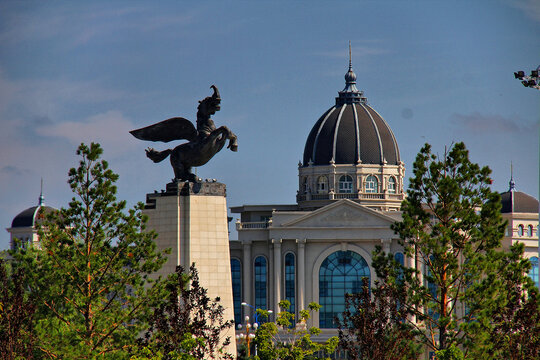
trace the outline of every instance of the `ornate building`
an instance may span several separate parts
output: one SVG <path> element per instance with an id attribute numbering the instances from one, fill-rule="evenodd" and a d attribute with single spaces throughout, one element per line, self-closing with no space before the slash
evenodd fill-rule
<path id="1" fill-rule="evenodd" d="M 238 241 L 230 241 L 236 322 L 240 322 L 242 316 L 241 303 L 246 302 L 257 308 L 277 309 L 279 300 L 286 299 L 292 303 L 291 310 L 297 314 L 313 301 L 323 306 L 320 312 L 313 317 L 313 324 L 323 329 L 322 338 L 335 334 L 333 318 L 344 310 L 344 293 L 360 290 L 362 277 L 368 277 L 372 284 L 376 276 L 371 266 L 371 254 L 377 245 L 382 245 L 385 251 L 394 253 L 401 262 L 408 261 L 401 252 L 397 237 L 390 228 L 391 224 L 400 218 L 399 209 L 404 196 L 403 183 L 405 168 L 400 156 L 398 144 L 387 122 L 369 105 L 366 97 L 356 86 L 356 76 L 350 63 L 345 78 L 345 88 L 339 92 L 334 105 L 323 114 L 315 124 L 306 141 L 303 160 L 299 165 L 299 187 L 296 205 L 248 205 L 232 207 L 230 211 L 241 215 L 237 223 Z"/>
<path id="2" fill-rule="evenodd" d="M 333 318 L 344 310 L 344 293 L 359 291 L 362 277 L 367 277 L 373 285 L 376 276 L 371 266 L 373 251 L 378 244 L 388 253 L 393 253 L 396 259 L 407 266 L 412 266 L 412 260 L 404 256 L 396 234 L 390 229 L 390 225 L 401 218 L 400 205 L 405 195 L 403 188 L 405 169 L 395 137 L 387 122 L 369 104 L 363 92 L 356 88 L 356 76 L 350 63 L 345 78 L 345 88 L 339 92 L 334 105 L 319 118 L 308 135 L 302 161 L 298 166 L 299 179 L 296 205 L 247 205 L 231 207 L 232 213 L 240 215 L 235 225 L 238 231 L 238 241 L 230 241 L 231 264 L 236 323 L 240 322 L 243 315 L 249 315 L 252 310 L 248 308 L 242 309 L 243 302 L 258 308 L 276 310 L 280 300 L 287 299 L 292 303 L 290 311 L 297 313 L 313 301 L 323 306 L 319 313 L 313 315 L 312 324 L 321 328 L 323 334 L 315 340 L 322 340 L 337 333 Z M 509 222 L 507 234 L 503 241 L 505 247 L 516 241 L 525 242 L 527 256 L 536 264 L 529 275 L 538 274 L 538 201 L 531 196 L 516 191 L 512 179 L 510 190 L 502 195 L 503 215 Z"/>

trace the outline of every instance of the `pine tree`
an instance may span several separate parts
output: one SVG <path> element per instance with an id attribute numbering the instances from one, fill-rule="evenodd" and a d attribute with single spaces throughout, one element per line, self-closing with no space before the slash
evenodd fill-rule
<path id="1" fill-rule="evenodd" d="M 35 339 L 32 321 L 35 311 L 35 302 L 31 299 L 29 294 L 25 291 L 25 273 L 20 269 L 13 270 L 9 263 L 3 259 L 0 259 L 0 358 L 4 360 L 27 359 L 32 359 Z"/>
<path id="2" fill-rule="evenodd" d="M 139 345 L 145 352 L 150 353 L 151 357 L 140 356 L 135 359 L 156 358 L 166 360 L 224 359 L 232 359 L 233 355 L 225 352 L 226 347 L 230 342 L 230 338 L 223 338 L 223 332 L 235 325 L 232 320 L 225 320 L 223 316 L 225 308 L 219 304 L 220 298 L 210 299 L 207 295 L 207 290 L 200 285 L 198 273 L 193 263 L 187 273 L 182 266 L 177 266 L 176 272 L 170 275 L 166 282 L 166 296 L 163 300 L 153 311 L 149 327 L 145 333 L 144 337 L 139 340 Z"/>
<path id="3" fill-rule="evenodd" d="M 142 203 L 125 213 L 126 201 L 117 201 L 115 181 L 119 178 L 100 157 L 103 151 L 97 143 L 89 146 L 81 144 L 76 152 L 81 158 L 78 168 L 70 169 L 68 182 L 74 194 L 69 206 L 47 216 L 39 227 L 40 249 L 23 250 L 14 254 L 17 266 L 22 267 L 30 277 L 27 288 L 37 300 L 34 321 L 36 333 L 36 345 L 44 357 L 53 358 L 90 359 L 101 357 L 116 359 L 127 358 L 129 350 L 142 330 L 146 328 L 153 304 L 161 296 L 162 288 L 149 275 L 158 270 L 165 261 L 164 256 L 156 251 L 155 233 L 145 231 L 145 217 L 141 214 Z"/>
<path id="4" fill-rule="evenodd" d="M 522 258 L 523 250 L 512 248 L 510 253 L 501 250 L 501 243 L 506 225 L 501 216 L 500 194 L 491 191 L 490 169 L 471 162 L 464 144 L 457 143 L 441 157 L 432 154 L 430 145 L 426 144 L 417 156 L 414 166 L 407 197 L 402 204 L 403 219 L 392 227 L 400 235 L 401 243 L 407 256 L 413 259 L 414 266 L 410 268 L 399 266 L 403 288 L 407 293 L 407 302 L 402 304 L 412 315 L 405 319 L 419 330 L 419 341 L 432 351 L 448 354 L 462 350 L 465 355 L 490 346 L 489 334 L 494 326 L 493 318 L 508 304 L 508 296 L 512 289 L 499 275 L 503 266 L 512 266 L 512 272 L 521 276 L 510 286 L 521 290 L 527 268 Z M 388 257 L 379 250 L 374 261 L 376 268 L 388 266 Z M 517 251 L 517 257 L 511 257 L 512 251 Z"/>

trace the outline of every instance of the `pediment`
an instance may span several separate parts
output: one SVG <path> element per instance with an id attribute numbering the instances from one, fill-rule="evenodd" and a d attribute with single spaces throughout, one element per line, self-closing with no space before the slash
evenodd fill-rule
<path id="1" fill-rule="evenodd" d="M 388 227 L 396 221 L 390 217 L 349 200 L 344 199 L 321 208 L 298 218 L 282 224 L 283 227 L 355 227 Z"/>

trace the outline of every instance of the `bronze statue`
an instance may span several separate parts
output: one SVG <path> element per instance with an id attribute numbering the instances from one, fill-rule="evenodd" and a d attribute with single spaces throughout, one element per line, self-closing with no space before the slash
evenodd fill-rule
<path id="1" fill-rule="evenodd" d="M 190 120 L 178 116 L 140 129 L 129 131 L 132 135 L 141 140 L 169 142 L 175 140 L 185 139 L 189 141 L 178 146 L 171 150 L 158 151 L 152 148 L 146 150 L 146 156 L 156 163 L 160 162 L 170 155 L 170 161 L 177 181 L 185 181 L 196 182 L 201 181 L 191 171 L 192 166 L 201 166 L 205 164 L 218 152 L 222 149 L 227 139 L 229 139 L 228 147 L 233 151 L 237 151 L 237 136 L 225 126 L 216 128 L 210 116 L 220 109 L 221 98 L 216 85 L 210 86 L 214 91 L 213 95 L 199 102 L 196 125 L 196 129 Z"/>

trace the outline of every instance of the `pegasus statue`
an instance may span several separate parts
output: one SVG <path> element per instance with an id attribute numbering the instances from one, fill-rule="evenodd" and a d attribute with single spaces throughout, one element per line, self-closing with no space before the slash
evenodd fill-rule
<path id="1" fill-rule="evenodd" d="M 217 153 L 222 149 L 228 139 L 229 141 L 228 148 L 235 152 L 238 148 L 236 135 L 225 126 L 217 128 L 210 116 L 220 110 L 221 98 L 217 87 L 212 84 L 213 95 L 199 102 L 197 114 L 196 129 L 191 121 L 181 117 L 174 117 L 143 128 L 130 131 L 133 136 L 141 140 L 169 142 L 175 140 L 188 140 L 188 142 L 179 145 L 172 149 L 158 151 L 150 147 L 146 151 L 146 156 L 156 163 L 160 162 L 169 156 L 174 172 L 176 181 L 200 182 L 196 175 L 191 172 L 192 167 L 203 166 Z"/>

